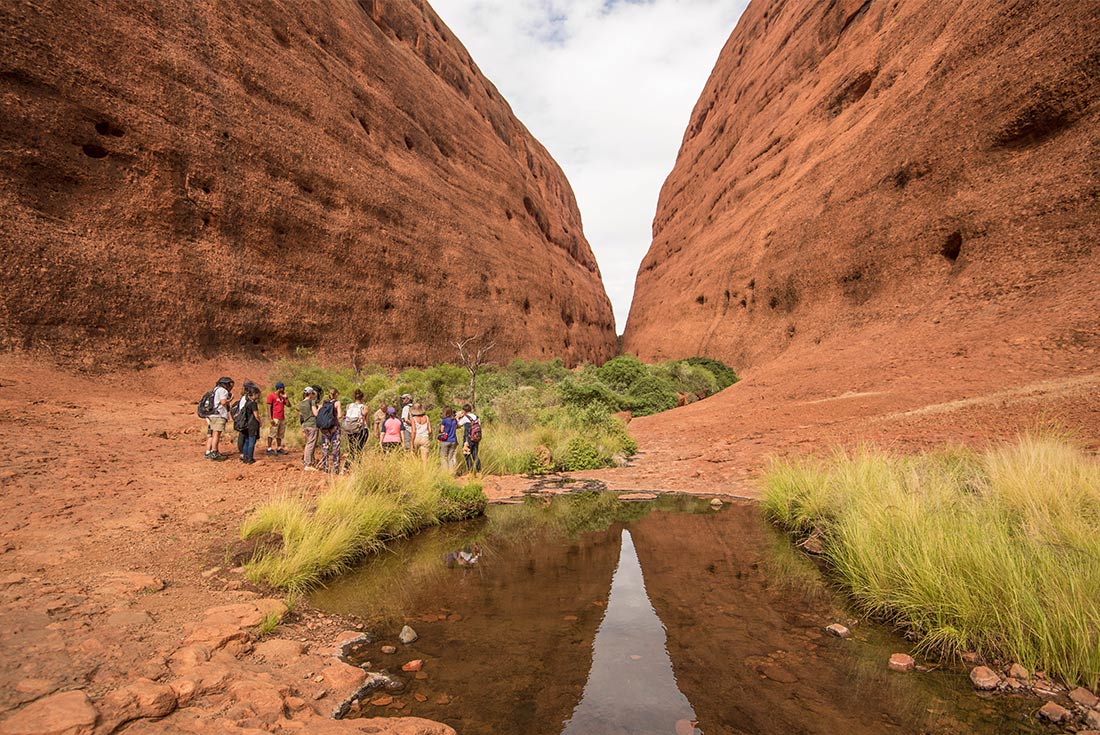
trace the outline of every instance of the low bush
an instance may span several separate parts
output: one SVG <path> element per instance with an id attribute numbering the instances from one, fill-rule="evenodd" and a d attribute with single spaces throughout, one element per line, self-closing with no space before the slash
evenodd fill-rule
<path id="1" fill-rule="evenodd" d="M 948 654 L 976 651 L 987 658 L 1013 661 L 1060 676 L 1068 682 L 1095 688 L 1100 680 L 1100 468 L 1098 462 L 1061 437 L 1025 435 L 1013 444 L 998 445 L 981 454 L 959 449 L 905 458 L 875 451 L 839 452 L 826 462 L 777 462 L 765 476 L 764 514 L 799 537 L 813 533 L 823 540 L 824 556 L 834 574 L 864 611 L 893 621 L 920 638 L 921 649 Z"/>
<path id="2" fill-rule="evenodd" d="M 630 407 L 634 414 L 641 416 L 650 415 L 677 407 L 678 393 L 670 379 L 652 374 L 648 374 L 632 384 L 627 394 L 631 400 Z"/>
<path id="3" fill-rule="evenodd" d="M 564 461 L 564 470 L 573 471 L 597 469 L 606 466 L 599 450 L 594 442 L 586 437 L 576 436 L 569 441 Z"/>

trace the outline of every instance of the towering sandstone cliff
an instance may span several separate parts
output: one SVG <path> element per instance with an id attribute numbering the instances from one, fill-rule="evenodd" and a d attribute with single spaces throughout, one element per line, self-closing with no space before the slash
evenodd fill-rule
<path id="1" fill-rule="evenodd" d="M 562 356 L 571 361 L 605 359 L 616 349 L 612 313 L 569 186 L 557 164 L 519 122 L 461 45 L 423 0 L 74 1 L 17 2 L 0 5 L 0 204 L 0 248 L 6 284 L 0 296 L 0 340 L 5 349 L 47 349 L 63 359 L 115 363 L 241 351 L 274 354 L 300 346 L 394 365 L 455 358 L 448 340 L 493 329 L 497 345 L 493 356 Z"/>
<path id="2" fill-rule="evenodd" d="M 749 368 L 795 348 L 794 354 L 875 337 L 874 349 L 919 351 L 932 344 L 946 355 L 993 338 L 1017 351 L 1079 349 L 1094 355 L 1100 345 L 1100 49 L 1100 3 L 1089 0 L 1034 2 L 1027 0 L 753 0 L 723 51 L 690 120 L 674 170 L 662 189 L 650 250 L 640 266 L 623 349 L 649 359 L 706 354 Z"/>

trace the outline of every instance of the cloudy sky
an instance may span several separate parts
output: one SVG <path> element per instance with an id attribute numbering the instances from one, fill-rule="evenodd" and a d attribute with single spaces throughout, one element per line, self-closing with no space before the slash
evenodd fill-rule
<path id="1" fill-rule="evenodd" d="M 594 249 L 615 313 L 619 333 L 625 326 L 637 268 L 649 245 L 659 189 L 672 168 L 689 116 L 718 56 L 748 0 L 431 0 L 431 5 L 465 45 L 484 74 L 498 87 L 516 114 L 562 166 L 576 194 L 587 237 Z"/>

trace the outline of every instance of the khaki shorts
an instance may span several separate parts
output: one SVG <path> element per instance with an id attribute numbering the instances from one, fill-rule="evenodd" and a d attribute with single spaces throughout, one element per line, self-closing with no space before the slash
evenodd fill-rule
<path id="1" fill-rule="evenodd" d="M 284 439 L 285 433 L 285 419 L 271 419 L 269 427 L 268 436 L 269 439 L 277 440 L 280 442 Z"/>
<path id="2" fill-rule="evenodd" d="M 227 424 L 227 419 L 219 416 L 207 417 L 209 429 L 213 432 L 224 432 Z"/>

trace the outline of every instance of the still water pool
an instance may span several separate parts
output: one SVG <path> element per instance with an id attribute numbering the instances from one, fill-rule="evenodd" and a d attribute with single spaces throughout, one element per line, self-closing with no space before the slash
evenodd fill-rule
<path id="1" fill-rule="evenodd" d="M 362 702 L 363 716 L 420 716 L 448 723 L 462 735 L 513 733 L 557 735 L 668 735 L 764 733 L 1045 733 L 1032 715 L 1036 703 L 1027 699 L 984 699 L 971 691 L 965 672 L 949 667 L 923 673 L 899 674 L 885 668 L 890 654 L 912 647 L 887 628 L 859 621 L 823 580 L 814 564 L 760 520 L 755 504 L 728 504 L 715 511 L 700 499 L 666 495 L 653 502 L 619 502 L 614 495 L 590 493 L 491 507 L 485 519 L 431 530 L 394 547 L 312 596 L 317 608 L 371 619 L 380 639 L 361 653 L 358 663 L 408 679 L 406 689 L 382 706 Z M 853 627 L 852 639 L 828 637 L 823 627 L 838 620 Z M 408 622 L 420 636 L 409 647 L 397 643 L 397 632 Z M 402 665 L 413 658 L 425 662 L 419 674 L 401 672 Z M 399 647 L 395 655 L 380 652 L 387 643 Z"/>

